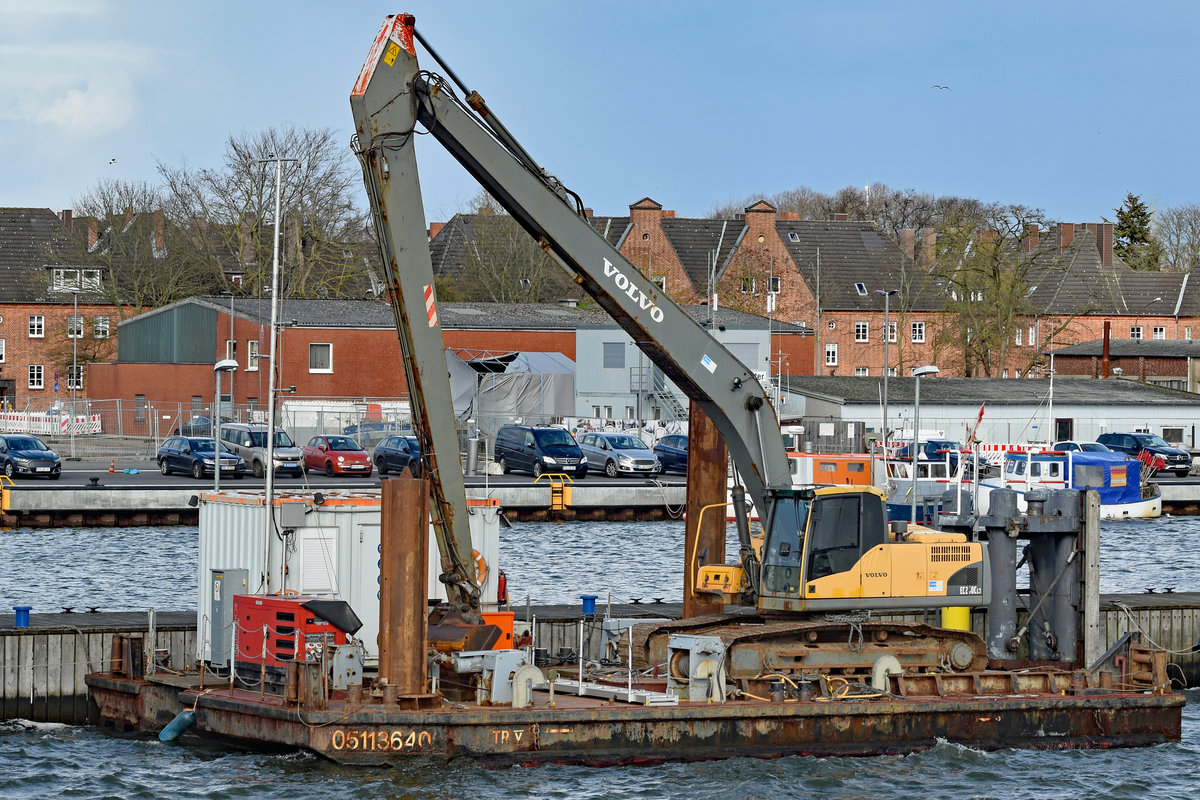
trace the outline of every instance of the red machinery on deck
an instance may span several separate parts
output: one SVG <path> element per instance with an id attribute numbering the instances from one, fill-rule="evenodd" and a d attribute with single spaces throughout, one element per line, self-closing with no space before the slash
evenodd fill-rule
<path id="1" fill-rule="evenodd" d="M 316 655 L 326 644 L 347 644 L 347 634 L 311 610 L 302 606 L 307 603 L 324 602 L 323 598 L 301 595 L 235 595 L 233 601 L 236 646 L 235 659 L 240 665 L 266 666 L 283 669 L 287 662 L 304 658 L 306 653 Z"/>

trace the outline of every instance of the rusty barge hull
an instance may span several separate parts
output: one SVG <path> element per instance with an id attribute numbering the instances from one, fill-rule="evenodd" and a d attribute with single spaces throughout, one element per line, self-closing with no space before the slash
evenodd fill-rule
<path id="1" fill-rule="evenodd" d="M 943 740 L 978 749 L 1064 749 L 1145 746 L 1180 740 L 1183 696 L 1175 694 L 1018 695 L 1001 697 L 913 698 L 858 701 L 683 703 L 676 708 L 613 705 L 560 694 L 556 708 L 471 707 L 405 711 L 370 703 L 352 707 L 333 699 L 325 711 L 302 710 L 245 690 L 177 691 L 152 683 L 93 675 L 89 681 L 105 721 L 116 726 L 156 732 L 169 721 L 172 711 L 195 704 L 196 733 L 253 748 L 307 750 L 340 764 L 388 767 L 421 758 L 469 758 L 493 766 L 559 762 L 595 766 L 716 759 L 738 756 L 770 758 L 792 755 L 853 756 L 909 753 L 929 748 Z"/>

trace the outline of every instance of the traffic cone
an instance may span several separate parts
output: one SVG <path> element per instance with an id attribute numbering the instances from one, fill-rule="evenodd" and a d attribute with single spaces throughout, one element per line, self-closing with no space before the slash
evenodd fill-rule
<path id="1" fill-rule="evenodd" d="M 108 474 L 116 474 L 115 463 L 115 458 L 110 460 L 110 466 L 108 470 Z"/>

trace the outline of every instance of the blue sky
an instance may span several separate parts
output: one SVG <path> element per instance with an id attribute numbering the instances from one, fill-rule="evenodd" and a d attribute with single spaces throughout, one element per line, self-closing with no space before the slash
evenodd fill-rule
<path id="1" fill-rule="evenodd" d="M 100 178 L 155 181 L 155 161 L 218 167 L 227 136 L 281 124 L 334 129 L 348 143 L 352 129 L 348 92 L 386 13 L 414 12 L 419 29 L 469 86 L 479 91 L 531 154 L 601 214 L 619 214 L 647 194 L 682 216 L 702 216 L 717 204 L 806 185 L 824 192 L 871 183 L 1043 208 L 1053 220 L 1088 221 L 1109 217 L 1130 190 L 1157 208 L 1200 201 L 1195 140 L 1200 4 L 1181 2 L 1004 3 L 944 2 L 769 3 L 563 2 L 224 2 L 181 3 L 104 0 L 0 0 L 0 205 L 66 208 Z M 478 187 L 424 136 L 420 154 L 427 217 L 440 221 L 465 208 Z"/>

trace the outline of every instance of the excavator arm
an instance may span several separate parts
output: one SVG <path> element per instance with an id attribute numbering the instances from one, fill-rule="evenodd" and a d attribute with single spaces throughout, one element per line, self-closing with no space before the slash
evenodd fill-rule
<path id="1" fill-rule="evenodd" d="M 392 285 L 400 288 L 392 294 L 432 299 L 433 281 L 413 149 L 413 136 L 420 128 L 436 139 L 513 217 L 629 335 L 653 363 L 706 412 L 724 438 L 743 484 L 769 526 L 781 525 L 797 531 L 804 508 L 798 508 L 776 414 L 752 372 L 680 308 L 589 225 L 576 198 L 541 170 L 502 125 L 478 95 L 463 88 L 463 101 L 444 78 L 418 68 L 415 41 L 433 52 L 417 33 L 412 15 L 389 16 L 377 37 L 351 97 L 359 150 Z M 419 313 L 413 315 L 397 302 L 398 321 L 414 328 L 412 351 L 406 350 L 406 370 L 415 371 L 426 402 L 436 400 L 419 368 L 408 365 L 412 353 L 432 353 L 435 345 L 416 341 L 427 330 Z M 457 534 L 448 531 L 445 542 L 461 554 L 464 545 Z M 458 504 L 458 482 L 444 494 L 446 504 Z M 748 526 L 738 525 L 744 552 L 749 549 Z M 462 515 L 447 507 L 441 512 L 447 521 Z M 440 445 L 434 430 L 434 449 Z"/>

